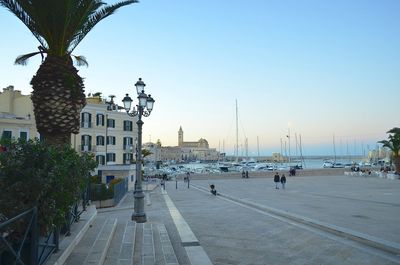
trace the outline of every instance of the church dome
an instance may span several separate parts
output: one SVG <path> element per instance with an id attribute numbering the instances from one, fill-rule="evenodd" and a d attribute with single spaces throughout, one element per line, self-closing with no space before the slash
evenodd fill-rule
<path id="1" fill-rule="evenodd" d="M 205 139 L 201 138 L 198 142 L 199 143 L 199 147 L 209 148 L 208 147 L 208 141 Z"/>

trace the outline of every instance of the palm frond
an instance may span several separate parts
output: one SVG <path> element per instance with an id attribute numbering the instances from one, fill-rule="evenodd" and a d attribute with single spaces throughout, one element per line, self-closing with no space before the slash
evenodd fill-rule
<path id="1" fill-rule="evenodd" d="M 85 57 L 83 56 L 78 56 L 72 55 L 72 58 L 73 56 L 76 62 L 77 66 L 84 66 L 88 67 L 89 66 L 87 61 Z"/>
<path id="2" fill-rule="evenodd" d="M 392 133 L 396 135 L 399 135 L 400 138 L 400 128 L 396 127 L 395 127 L 390 130 L 386 132 L 388 133 Z"/>
<path id="3" fill-rule="evenodd" d="M 84 22 L 82 28 L 74 36 L 70 48 L 71 53 L 76 47 L 93 28 L 100 21 L 114 13 L 115 11 L 121 7 L 135 3 L 138 3 L 138 0 L 128 0 L 126 1 L 122 1 L 110 6 L 106 6 L 99 10 L 95 9 L 88 9 L 87 12 L 88 16 Z M 96 6 L 99 7 L 105 3 L 98 2 Z"/>
<path id="4" fill-rule="evenodd" d="M 35 52 L 31 53 L 18 56 L 15 61 L 14 64 L 21 65 L 27 65 L 29 58 L 30 58 L 38 54 L 39 54 L 43 53 L 40 51 L 39 52 Z"/>
<path id="5" fill-rule="evenodd" d="M 400 154 L 400 128 L 396 127 L 395 127 L 390 130 L 386 133 L 389 133 L 388 140 L 382 140 L 377 143 L 379 143 L 383 144 L 384 147 L 386 147 L 392 151 L 395 155 L 395 156 L 399 156 Z"/>
<path id="6" fill-rule="evenodd" d="M 71 56 L 72 52 L 98 22 L 112 14 L 121 7 L 138 2 L 138 0 L 124 0 L 112 5 L 107 5 L 101 0 L 7 0 L 0 0 L 0 6 L 3 6 L 11 12 L 20 20 L 25 24 L 39 42 L 48 55 L 61 56 Z M 16 61 L 19 63 L 25 64 L 28 57 L 23 56 Z M 78 56 L 77 60 L 78 65 L 88 65 L 85 60 L 81 61 Z"/>
<path id="7" fill-rule="evenodd" d="M 21 20 L 24 25 L 28 28 L 43 47 L 47 47 L 47 45 L 45 39 L 38 33 L 37 26 L 35 20 L 36 19 L 32 19 L 32 13 L 34 13 L 34 10 L 32 1 L 26 0 L 0 0 L 0 5 L 5 7 L 19 19 Z"/>

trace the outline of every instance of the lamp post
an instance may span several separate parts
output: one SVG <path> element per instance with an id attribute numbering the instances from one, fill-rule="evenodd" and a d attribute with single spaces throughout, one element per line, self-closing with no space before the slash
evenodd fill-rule
<path id="1" fill-rule="evenodd" d="M 142 167 L 142 127 L 143 125 L 142 116 L 148 117 L 152 111 L 155 100 L 149 95 L 145 95 L 144 90 L 145 84 L 140 77 L 139 79 L 135 84 L 137 92 L 139 102 L 140 103 L 131 109 L 132 100 L 127 93 L 123 100 L 124 107 L 128 115 L 132 117 L 138 116 L 137 126 L 138 126 L 137 148 L 136 171 L 136 181 L 134 189 L 134 211 L 132 215 L 132 219 L 138 223 L 142 223 L 146 222 L 146 215 L 144 211 L 144 194 L 142 188 L 141 165 Z"/>

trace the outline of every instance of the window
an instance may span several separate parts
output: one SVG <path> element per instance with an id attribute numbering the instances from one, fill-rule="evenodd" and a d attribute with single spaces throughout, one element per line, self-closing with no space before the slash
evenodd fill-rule
<path id="1" fill-rule="evenodd" d="M 86 112 L 85 112 L 81 114 L 81 127 L 84 128 L 90 128 L 92 127 L 91 122 L 91 114 Z"/>
<path id="2" fill-rule="evenodd" d="M 96 125 L 99 126 L 104 126 L 104 115 L 102 114 L 97 114 L 96 117 Z"/>
<path id="3" fill-rule="evenodd" d="M 20 137 L 18 137 L 22 140 L 26 140 L 24 141 L 28 140 L 28 133 L 26 132 L 20 132 Z"/>
<path id="4" fill-rule="evenodd" d="M 104 136 L 97 136 L 96 139 L 96 145 L 104 146 L 105 142 L 105 140 Z"/>
<path id="5" fill-rule="evenodd" d="M 2 134 L 2 139 L 11 139 L 12 137 L 12 131 L 4 130 Z"/>
<path id="6" fill-rule="evenodd" d="M 123 164 L 130 164 L 133 159 L 133 154 L 131 153 L 124 153 L 123 156 Z"/>
<path id="7" fill-rule="evenodd" d="M 98 164 L 99 165 L 105 165 L 105 156 L 103 155 L 98 155 L 96 156 L 96 160 Z"/>
<path id="8" fill-rule="evenodd" d="M 81 151 L 91 151 L 91 138 L 93 138 L 89 135 L 82 135 L 81 138 Z"/>
<path id="9" fill-rule="evenodd" d="M 126 119 L 123 123 L 124 127 L 124 131 L 132 131 L 132 127 L 133 129 L 132 124 L 133 124 L 132 121 L 128 121 Z"/>
<path id="10" fill-rule="evenodd" d="M 107 119 L 107 127 L 111 128 L 115 128 L 115 120 L 113 119 Z"/>
<path id="11" fill-rule="evenodd" d="M 115 162 L 115 157 L 116 157 L 115 153 L 107 153 L 106 158 L 108 163 L 109 162 Z"/>
<path id="12" fill-rule="evenodd" d="M 107 136 L 107 145 L 115 145 L 116 143 L 116 137 L 114 136 Z"/>
<path id="13" fill-rule="evenodd" d="M 126 150 L 130 150 L 132 146 L 133 142 L 133 138 L 131 137 L 124 137 L 123 140 L 123 149 Z"/>

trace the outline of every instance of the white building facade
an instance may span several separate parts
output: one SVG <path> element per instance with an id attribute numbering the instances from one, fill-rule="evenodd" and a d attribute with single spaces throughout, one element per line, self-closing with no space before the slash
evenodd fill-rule
<path id="1" fill-rule="evenodd" d="M 40 136 L 37 132 L 32 103 L 30 96 L 24 95 L 21 94 L 21 91 L 15 90 L 13 86 L 9 86 L 3 89 L 3 92 L 0 92 L 0 137 L 7 139 L 17 138 L 28 139 L 33 139 Z"/>

